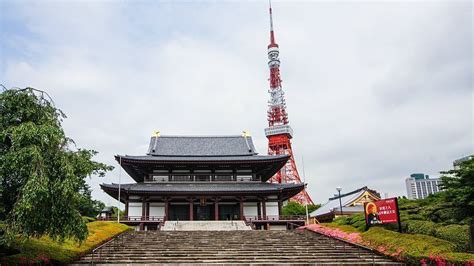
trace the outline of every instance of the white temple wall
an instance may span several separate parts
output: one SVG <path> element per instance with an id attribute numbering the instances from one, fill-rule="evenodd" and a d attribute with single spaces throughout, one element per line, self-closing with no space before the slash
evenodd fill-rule
<path id="1" fill-rule="evenodd" d="M 157 216 L 164 217 L 165 215 L 165 204 L 163 203 L 154 202 L 150 202 L 149 207 L 149 216 Z"/>
<path id="2" fill-rule="evenodd" d="M 140 216 L 141 218 L 142 212 L 142 203 L 140 202 L 129 202 L 128 216 Z"/>
<path id="3" fill-rule="evenodd" d="M 278 210 L 278 202 L 266 202 L 266 215 L 269 216 L 277 216 L 279 215 Z"/>
<path id="4" fill-rule="evenodd" d="M 258 215 L 257 204 L 258 203 L 250 202 L 244 202 L 244 216 L 256 216 Z"/>

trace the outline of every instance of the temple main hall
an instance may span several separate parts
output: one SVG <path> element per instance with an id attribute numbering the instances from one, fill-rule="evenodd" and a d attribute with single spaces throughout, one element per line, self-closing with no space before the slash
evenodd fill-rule
<path id="1" fill-rule="evenodd" d="M 243 220 L 258 228 L 267 229 L 271 225 L 285 225 L 293 218 L 281 216 L 281 210 L 284 203 L 304 189 L 304 184 L 267 183 L 289 160 L 290 155 L 259 155 L 256 151 L 251 137 L 246 133 L 242 135 L 226 136 L 162 136 L 158 134 L 152 137 L 146 155 L 131 156 L 118 154 L 115 158 L 121 166 L 136 182 L 128 184 L 102 184 L 101 188 L 109 195 L 121 201 L 125 206 L 125 216 L 122 222 L 134 226 L 139 230 L 157 230 L 165 221 L 200 220 Z"/>

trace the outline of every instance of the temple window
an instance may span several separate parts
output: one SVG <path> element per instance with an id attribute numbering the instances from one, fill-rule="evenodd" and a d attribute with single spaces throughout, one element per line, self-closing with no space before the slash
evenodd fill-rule
<path id="1" fill-rule="evenodd" d="M 248 181 L 252 181 L 252 175 L 237 175 L 237 181 L 244 182 Z"/>
<path id="2" fill-rule="evenodd" d="M 169 176 L 167 175 L 153 175 L 152 177 L 152 181 L 159 182 L 165 182 L 169 181 Z"/>
<path id="3" fill-rule="evenodd" d="M 172 181 L 193 181 L 192 176 L 188 175 L 173 175 L 172 177 Z"/>
<path id="4" fill-rule="evenodd" d="M 232 181 L 232 177 L 234 176 L 230 175 L 215 175 L 215 179 L 213 180 L 218 181 Z"/>

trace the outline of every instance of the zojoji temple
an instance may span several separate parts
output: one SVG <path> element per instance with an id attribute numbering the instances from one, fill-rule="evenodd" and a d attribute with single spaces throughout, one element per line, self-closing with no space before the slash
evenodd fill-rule
<path id="1" fill-rule="evenodd" d="M 120 155 L 114 156 L 120 165 L 137 182 L 129 184 L 102 184 L 101 188 L 112 197 L 118 200 L 120 186 L 120 200 L 125 206 L 125 217 L 122 222 L 134 226 L 141 230 L 155 230 L 167 220 L 244 220 L 258 228 L 280 227 L 287 226 L 288 222 L 305 223 L 298 218 L 281 216 L 281 212 L 284 202 L 304 190 L 304 184 L 267 183 L 289 160 L 290 155 L 258 155 L 253 144 L 251 137 L 245 134 L 234 136 L 159 136 L 152 136 L 147 154 L 139 156 Z"/>

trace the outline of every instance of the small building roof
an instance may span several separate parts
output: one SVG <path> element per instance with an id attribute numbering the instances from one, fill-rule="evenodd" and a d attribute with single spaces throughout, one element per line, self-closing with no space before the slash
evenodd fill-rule
<path id="1" fill-rule="evenodd" d="M 336 210 L 339 211 L 340 207 L 339 198 L 341 199 L 341 203 L 343 207 L 343 213 L 346 207 L 354 206 L 357 200 L 366 192 L 370 193 L 371 197 L 375 198 L 380 199 L 380 195 L 376 191 L 368 189 L 365 185 L 364 187 L 358 189 L 341 195 L 342 196 L 337 195 L 333 197 L 329 198 L 329 200 L 318 209 L 310 213 L 310 216 L 315 217 L 326 214 L 332 212 Z M 351 210 L 358 210 L 358 208 L 351 208 Z M 363 211 L 363 207 L 359 210 Z"/>
<path id="2" fill-rule="evenodd" d="M 101 213 L 113 213 L 113 207 L 109 206 L 104 207 L 101 211 Z"/>
<path id="3" fill-rule="evenodd" d="M 251 156 L 257 154 L 251 137 L 247 136 L 155 136 L 151 138 L 147 155 L 158 156 L 181 156 L 185 157 L 206 156 L 210 156 L 214 157 L 219 156 Z"/>
<path id="4" fill-rule="evenodd" d="M 343 213 L 347 213 L 345 214 L 351 213 L 355 213 L 364 212 L 364 206 L 362 205 L 356 205 L 354 206 L 343 206 L 342 209 Z M 340 208 L 339 206 L 333 209 L 333 210 L 336 214 L 339 213 L 340 213 Z"/>

